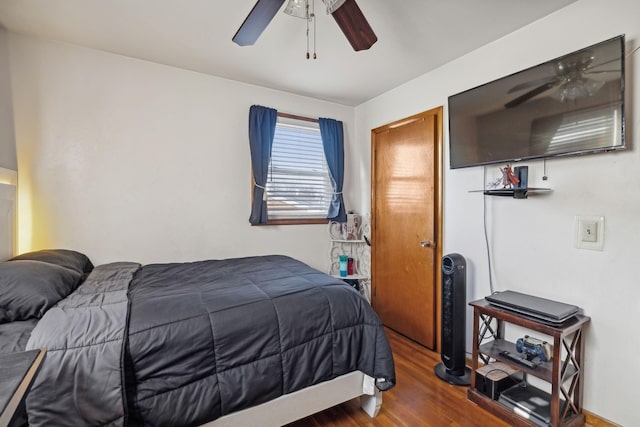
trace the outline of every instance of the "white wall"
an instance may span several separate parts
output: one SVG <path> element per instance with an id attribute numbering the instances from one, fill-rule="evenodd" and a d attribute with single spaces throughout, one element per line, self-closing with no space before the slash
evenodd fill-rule
<path id="1" fill-rule="evenodd" d="M 71 45 L 10 34 L 11 65 L 19 174 L 20 251 L 52 247 L 62 247 L 83 251 L 97 264 L 118 260 L 138 261 L 143 263 L 178 261 L 278 253 L 292 255 L 322 270 L 328 268 L 328 236 L 325 225 L 251 227 L 249 223 L 251 181 L 248 136 L 248 111 L 252 104 L 266 105 L 285 112 L 314 117 L 329 117 L 344 121 L 347 157 L 354 129 L 354 112 L 352 108 Z"/>
<path id="2" fill-rule="evenodd" d="M 624 152 L 547 161 L 548 181 L 542 181 L 542 162 L 529 162 L 532 185 L 553 187 L 553 194 L 521 200 L 490 197 L 486 199 L 496 290 L 513 289 L 580 305 L 591 319 L 586 335 L 584 404 L 586 409 L 610 420 L 626 426 L 640 425 L 640 413 L 634 405 L 640 373 L 637 369 L 637 357 L 640 352 L 640 337 L 637 332 L 640 321 L 640 289 L 635 268 L 640 258 L 640 194 L 640 156 L 638 133 L 640 110 L 633 105 L 640 97 L 639 73 L 640 51 L 627 59 L 627 143 L 630 147 Z M 363 177 L 360 204 L 363 210 L 369 210 L 369 183 L 370 129 L 395 120 L 447 103 L 448 96 L 626 32 L 627 52 L 640 45 L 640 3 L 635 0 L 581 0 L 547 17 L 356 108 L 355 144 L 360 151 L 354 157 L 362 159 L 359 174 Z M 483 195 L 468 191 L 483 189 L 483 167 L 449 170 L 448 146 L 445 150 L 444 201 L 444 253 L 459 252 L 465 256 L 469 264 L 469 300 L 478 299 L 490 293 L 486 253 L 483 234 Z M 592 214 L 605 216 L 605 246 L 602 252 L 574 249 L 573 244 L 574 216 L 578 214 Z M 469 352 L 472 320 L 468 310 L 467 323 Z M 496 168 L 489 168 L 490 176 L 500 176 Z M 445 128 L 445 144 L 449 143 Z"/>
<path id="3" fill-rule="evenodd" d="M 119 260 L 162 262 L 270 253 L 291 254 L 319 268 L 326 268 L 328 245 L 325 226 L 249 227 L 250 174 L 247 126 L 248 107 L 255 102 L 295 114 L 332 117 L 345 122 L 347 207 L 366 212 L 370 209 L 370 129 L 446 103 L 447 96 L 625 32 L 629 49 L 640 45 L 640 4 L 633 0 L 581 0 L 539 21 L 360 106 L 355 109 L 92 50 L 10 34 L 11 70 L 19 176 L 21 250 L 64 246 L 85 252 L 97 263 Z M 640 123 L 640 111 L 632 105 L 640 96 L 637 82 L 639 52 L 628 59 L 627 152 L 548 161 L 547 167 L 552 194 L 524 200 L 486 198 L 496 289 L 514 289 L 577 304 L 593 319 L 586 333 L 585 408 L 624 426 L 640 425 L 640 415 L 634 408 L 636 383 L 640 378 L 634 358 L 640 351 L 636 325 L 640 320 L 640 292 L 633 268 L 640 256 L 634 237 L 640 235 L 640 177 L 638 141 L 634 131 Z M 467 191 L 483 188 L 483 168 L 445 170 L 444 217 L 444 253 L 460 252 L 469 262 L 469 300 L 489 294 L 487 262 L 483 236 L 483 196 Z M 601 253 L 573 248 L 573 217 L 577 214 L 605 215 L 605 248 Z M 530 170 L 532 185 L 543 186 L 541 162 L 531 162 Z"/>
<path id="4" fill-rule="evenodd" d="M 0 168 L 12 170 L 16 170 L 17 166 L 16 151 L 13 122 L 11 86 L 9 68 L 8 33 L 0 25 Z"/>

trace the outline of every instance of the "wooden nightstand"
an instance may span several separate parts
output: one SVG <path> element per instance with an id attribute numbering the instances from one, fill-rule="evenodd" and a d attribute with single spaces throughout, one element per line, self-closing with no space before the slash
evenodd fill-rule
<path id="1" fill-rule="evenodd" d="M 585 425 L 585 417 L 582 411 L 583 386 L 585 374 L 583 365 L 584 349 L 584 327 L 590 322 L 590 318 L 579 313 L 559 325 L 554 325 L 492 305 L 485 298 L 468 303 L 474 308 L 474 323 L 471 385 L 468 391 L 468 399 L 514 426 L 536 427 L 545 421 L 535 421 L 520 415 L 527 412 L 505 405 L 501 400 L 495 400 L 480 391 L 476 382 L 476 374 L 480 361 L 486 365 L 494 361 L 502 362 L 521 372 L 526 382 L 527 376 L 532 376 L 549 384 L 551 391 L 548 403 L 551 427 L 576 427 Z M 505 328 L 510 324 L 534 331 L 549 337 L 553 347 L 553 355 L 551 360 L 542 362 L 534 366 L 525 365 L 508 357 L 504 352 L 517 354 L 516 343 L 505 339 Z"/>
<path id="2" fill-rule="evenodd" d="M 24 401 L 44 359 L 47 350 L 41 349 L 9 354 L 0 356 L 0 427 L 11 426 L 21 412 L 24 408 Z"/>

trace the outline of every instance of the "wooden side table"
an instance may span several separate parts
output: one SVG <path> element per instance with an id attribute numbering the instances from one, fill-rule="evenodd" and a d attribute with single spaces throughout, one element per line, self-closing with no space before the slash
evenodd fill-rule
<path id="1" fill-rule="evenodd" d="M 525 377 L 529 374 L 551 384 L 550 403 L 551 427 L 578 427 L 584 425 L 585 419 L 582 413 L 582 401 L 584 377 L 583 364 L 584 347 L 583 328 L 589 323 L 590 318 L 581 314 L 576 315 L 559 325 L 551 325 L 490 304 L 484 299 L 468 303 L 474 308 L 474 325 L 471 385 L 467 392 L 469 400 L 516 426 L 536 426 L 537 424 L 516 414 L 513 410 L 480 392 L 476 384 L 476 374 L 480 361 L 486 365 L 494 361 L 503 362 L 524 373 Z M 534 368 L 523 365 L 503 355 L 503 351 L 516 354 L 516 344 L 505 339 L 505 328 L 506 324 L 513 324 L 549 336 L 553 339 L 553 353 L 552 360 L 545 362 Z M 562 398 L 566 404 L 560 405 Z"/>
<path id="2" fill-rule="evenodd" d="M 0 427 L 11 426 L 18 416 L 30 389 L 38 372 L 46 353 L 46 349 L 41 349 L 9 354 L 0 356 Z"/>

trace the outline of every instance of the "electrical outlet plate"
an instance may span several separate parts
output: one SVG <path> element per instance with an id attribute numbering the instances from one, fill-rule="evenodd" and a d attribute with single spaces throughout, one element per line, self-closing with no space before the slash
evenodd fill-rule
<path id="1" fill-rule="evenodd" d="M 574 237 L 575 247 L 577 248 L 602 251 L 604 244 L 604 216 L 582 215 L 575 216 L 575 230 Z"/>

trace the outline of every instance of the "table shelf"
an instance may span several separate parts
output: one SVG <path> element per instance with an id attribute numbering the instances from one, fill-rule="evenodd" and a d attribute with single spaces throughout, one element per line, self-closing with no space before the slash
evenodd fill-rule
<path id="1" fill-rule="evenodd" d="M 494 306 L 483 299 L 468 303 L 474 308 L 474 322 L 471 385 L 468 391 L 468 399 L 494 414 L 516 426 L 536 426 L 533 422 L 519 415 L 512 409 L 478 391 L 476 387 L 476 372 L 481 362 L 485 364 L 500 361 L 524 373 L 524 381 L 530 375 L 551 384 L 550 402 L 551 414 L 551 427 L 576 427 L 584 425 L 584 416 L 582 412 L 582 403 L 584 376 L 582 365 L 584 350 L 583 328 L 590 321 L 589 317 L 579 314 L 560 324 L 548 324 L 536 319 L 505 309 Z M 535 367 L 529 367 L 501 354 L 504 350 L 517 355 L 516 344 L 505 339 L 505 328 L 509 323 L 553 337 L 553 354 L 551 360 L 541 363 Z M 565 404 L 561 406 L 561 399 L 565 400 Z"/>

